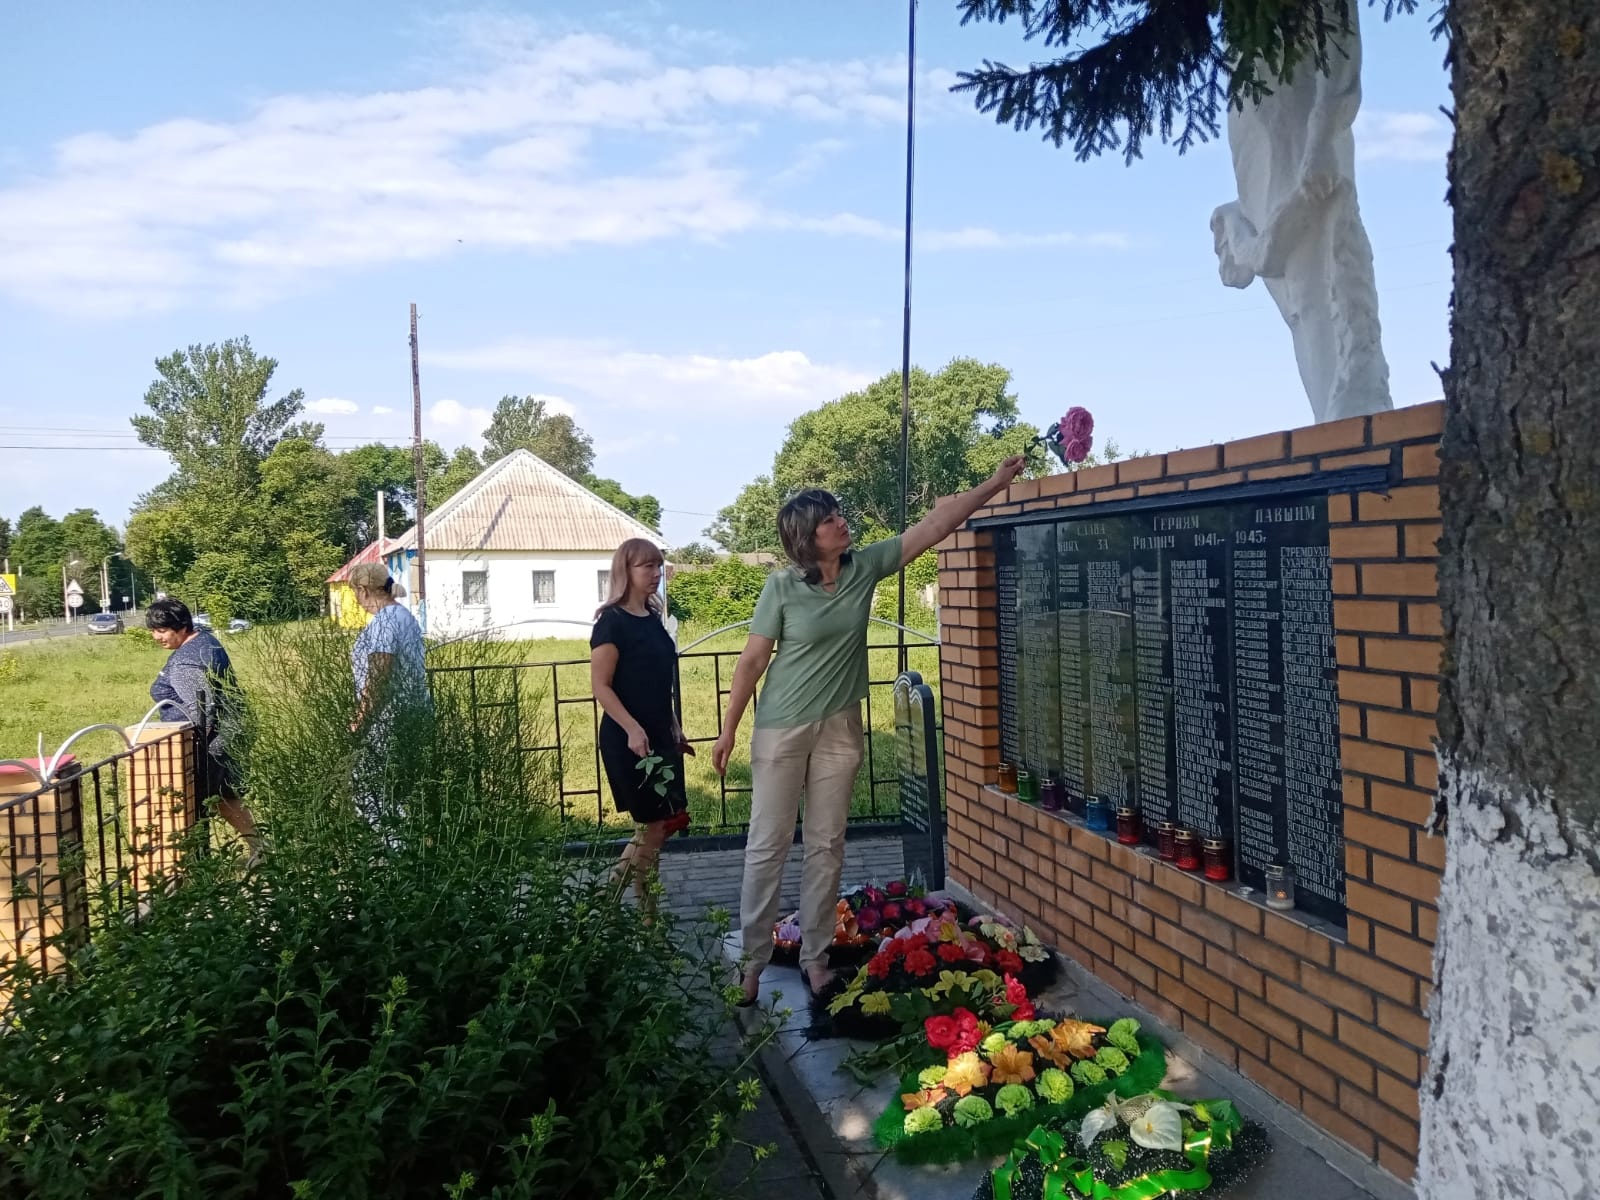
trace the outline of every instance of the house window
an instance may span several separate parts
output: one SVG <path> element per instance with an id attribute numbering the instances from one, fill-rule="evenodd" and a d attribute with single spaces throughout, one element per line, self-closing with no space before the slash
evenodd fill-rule
<path id="1" fill-rule="evenodd" d="M 597 575 L 597 597 L 599 602 L 604 603 L 608 597 L 610 585 L 610 570 L 598 570 Z"/>
<path id="2" fill-rule="evenodd" d="M 488 606 L 487 571 L 467 571 L 462 574 L 463 605 L 468 606 Z"/>
<path id="3" fill-rule="evenodd" d="M 533 599 L 534 604 L 547 605 L 555 604 L 555 571 L 550 571 L 532 571 Z"/>

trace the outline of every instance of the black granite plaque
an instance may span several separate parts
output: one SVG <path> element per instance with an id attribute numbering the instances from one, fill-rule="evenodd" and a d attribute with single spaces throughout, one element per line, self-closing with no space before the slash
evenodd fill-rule
<path id="1" fill-rule="evenodd" d="M 1172 535 L 1175 543 L 1167 568 L 1167 597 L 1170 615 L 1175 753 L 1174 787 L 1178 824 L 1197 830 L 1202 838 L 1233 838 L 1234 781 L 1230 700 L 1228 576 L 1231 523 L 1227 509 L 1215 506 L 1158 513 L 1152 517 L 1153 535 Z"/>
<path id="2" fill-rule="evenodd" d="M 1056 593 L 1058 624 L 1060 747 L 1059 779 L 1064 787 L 1067 810 L 1083 814 L 1088 790 L 1090 706 L 1087 649 L 1088 632 L 1086 567 L 1089 557 L 1087 545 L 1073 524 L 1056 525 Z"/>
<path id="3" fill-rule="evenodd" d="M 1018 698 L 1017 580 L 1013 546 L 1009 531 L 1002 531 L 996 538 L 997 634 L 999 689 L 999 714 L 1001 759 L 1016 765 L 1020 758 L 1019 732 L 1017 702 Z"/>
<path id="4" fill-rule="evenodd" d="M 1015 530 L 1015 557 L 1017 581 L 1018 705 L 1020 764 L 1040 778 L 1060 766 L 1060 690 L 1056 596 L 1056 532 L 1051 526 L 1030 526 Z"/>
<path id="5" fill-rule="evenodd" d="M 1132 520 L 1131 545 L 1131 581 L 1133 624 L 1138 773 L 1135 798 L 1142 817 L 1146 840 L 1154 841 L 1159 822 L 1177 821 L 1174 692 L 1170 590 L 1170 563 L 1178 546 L 1176 532 L 1155 532 L 1153 516 L 1141 515 Z"/>
<path id="6" fill-rule="evenodd" d="M 1132 629 L 1131 559 L 1132 522 L 1128 518 L 1064 523 L 1063 534 L 1083 545 L 1085 591 L 1084 690 L 1088 709 L 1089 791 L 1117 808 L 1130 804 L 1136 791 L 1137 759 L 1137 719 L 1135 709 L 1135 650 Z"/>
<path id="7" fill-rule="evenodd" d="M 894 684 L 896 743 L 905 876 L 922 879 L 929 890 L 942 889 L 945 881 L 944 818 L 937 756 L 936 703 L 932 690 L 921 681 L 920 673 L 905 671 Z"/>

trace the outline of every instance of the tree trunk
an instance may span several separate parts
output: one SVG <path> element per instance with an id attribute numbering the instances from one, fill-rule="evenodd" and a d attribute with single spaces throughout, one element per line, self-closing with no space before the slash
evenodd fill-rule
<path id="1" fill-rule="evenodd" d="M 1441 816 L 1447 827 L 1447 863 L 1442 886 L 1429 1074 L 1424 1078 L 1418 1191 L 1423 1200 L 1557 1200 L 1600 1195 L 1600 637 L 1600 339 L 1600 12 L 1591 0 L 1454 0 L 1450 8 L 1457 129 L 1450 167 L 1455 283 L 1442 472 L 1441 596 L 1447 641 L 1440 729 Z"/>

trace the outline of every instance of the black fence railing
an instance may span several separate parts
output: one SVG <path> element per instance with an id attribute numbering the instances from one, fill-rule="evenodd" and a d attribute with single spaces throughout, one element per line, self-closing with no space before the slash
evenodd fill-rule
<path id="1" fill-rule="evenodd" d="M 451 692 L 460 708 L 471 713 L 475 737 L 492 738 L 513 745 L 526 773 L 539 772 L 573 836 L 604 836 L 608 825 L 620 833 L 626 828 L 614 811 L 599 759 L 598 728 L 602 713 L 590 687 L 587 658 L 545 662 L 430 667 L 433 688 Z M 676 700 L 685 737 L 699 752 L 685 763 L 693 834 L 737 836 L 748 829 L 751 795 L 748 748 L 752 717 L 747 715 L 726 777 L 718 777 L 710 765 L 710 749 L 724 728 L 727 700 L 741 647 L 689 649 L 678 656 Z M 898 822 L 898 776 L 894 742 L 892 687 L 897 676 L 900 648 L 896 642 L 869 642 L 869 687 L 863 713 L 867 752 L 857 781 L 850 820 L 855 825 Z M 931 641 L 905 646 L 908 665 L 938 692 L 940 645 Z"/>
<path id="2" fill-rule="evenodd" d="M 82 731 L 112 730 L 123 738 L 125 748 L 95 762 L 80 763 L 62 749 L 49 761 L 0 761 L 0 960 L 27 960 L 42 972 L 57 969 L 86 938 L 95 921 L 137 918 L 146 899 L 173 878 L 179 866 L 180 842 L 202 817 L 202 799 L 209 793 L 208 758 L 188 725 L 133 730 L 134 737 L 109 725 Z M 0 1009 L 6 1001 L 5 984 L 0 980 Z"/>

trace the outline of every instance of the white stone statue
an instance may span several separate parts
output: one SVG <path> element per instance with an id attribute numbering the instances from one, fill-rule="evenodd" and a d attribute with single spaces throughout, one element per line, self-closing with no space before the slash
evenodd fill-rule
<path id="1" fill-rule="evenodd" d="M 1317 423 L 1391 409 L 1387 365 L 1382 349 L 1372 251 L 1359 212 L 1355 187 L 1353 126 L 1360 104 L 1360 39 L 1355 5 L 1351 5 L 1349 36 L 1329 47 L 1329 70 L 1325 75 L 1307 60 L 1296 69 L 1292 83 L 1272 82 L 1273 93 L 1228 114 L 1228 131 L 1239 199 L 1216 208 L 1210 221 L 1223 284 L 1243 289 L 1259 276 L 1291 330 L 1299 372 Z"/>

